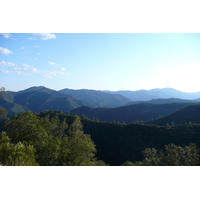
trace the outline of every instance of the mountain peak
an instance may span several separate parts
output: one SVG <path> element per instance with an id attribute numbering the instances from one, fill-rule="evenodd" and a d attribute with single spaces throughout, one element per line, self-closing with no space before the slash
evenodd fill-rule
<path id="1" fill-rule="evenodd" d="M 37 90 L 47 89 L 49 89 L 43 86 L 34 86 L 29 88 L 28 88 L 24 90 L 18 91 L 20 92 L 24 91 L 29 92 Z"/>

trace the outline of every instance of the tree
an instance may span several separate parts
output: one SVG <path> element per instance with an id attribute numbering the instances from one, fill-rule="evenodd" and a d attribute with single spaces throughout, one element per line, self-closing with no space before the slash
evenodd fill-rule
<path id="1" fill-rule="evenodd" d="M 83 133 L 82 126 L 80 119 L 80 117 L 76 116 L 74 121 L 70 126 L 68 132 L 68 140 L 67 145 L 70 153 L 69 156 L 69 162 L 68 164 L 73 166 L 80 165 L 95 165 L 96 160 L 94 156 L 95 156 L 96 150 L 95 145 L 91 139 L 90 135 L 86 134 Z"/>
<path id="2" fill-rule="evenodd" d="M 2 98 L 1 95 L 3 95 L 5 93 L 5 89 L 6 88 L 2 87 L 0 89 L 0 98 Z"/>
<path id="3" fill-rule="evenodd" d="M 47 165 L 47 163 L 45 163 L 47 154 L 46 149 L 46 148 L 48 141 L 48 130 L 45 129 L 45 127 L 49 127 L 52 125 L 47 121 L 42 120 L 31 112 L 23 112 L 18 115 L 13 116 L 12 118 L 6 119 L 5 124 L 5 126 L 7 134 L 10 138 L 12 143 L 16 143 L 21 142 L 27 145 L 33 145 L 36 150 L 37 158 L 36 157 L 37 162 L 41 165 Z"/>
<path id="4" fill-rule="evenodd" d="M 165 145 L 165 150 L 162 150 L 158 151 L 154 148 L 147 148 L 145 149 L 144 154 L 145 159 L 142 161 L 142 165 L 149 166 L 194 166 L 198 166 L 200 163 L 198 149 L 196 145 L 195 144 L 191 144 L 188 146 L 183 147 L 170 143 L 172 144 Z"/>
<path id="5" fill-rule="evenodd" d="M 160 161 L 159 156 L 157 150 L 154 148 L 146 148 L 143 153 L 144 153 L 144 156 L 145 158 L 143 162 L 143 165 L 147 166 L 149 165 L 154 166 L 159 165 L 159 159 Z"/>
<path id="6" fill-rule="evenodd" d="M 8 135 L 13 143 L 16 143 L 20 141 L 23 142 L 27 142 L 35 146 L 40 146 L 48 135 L 46 129 L 45 131 L 44 125 L 44 121 L 41 121 L 40 118 L 35 115 L 31 112 L 23 112 L 18 115 L 14 115 L 12 118 L 6 119 L 5 123 L 6 131 Z M 46 121 L 45 122 L 49 124 L 45 126 L 51 126 L 51 124 Z"/>
<path id="7" fill-rule="evenodd" d="M 120 166 L 134 166 L 135 164 L 134 163 L 130 161 L 127 161 L 121 164 L 123 165 Z"/>
<path id="8" fill-rule="evenodd" d="M 65 137 L 65 132 L 69 126 L 68 125 L 66 122 L 66 119 L 62 120 L 60 120 L 58 115 L 56 114 L 53 116 L 46 115 L 45 117 L 40 119 L 43 123 L 43 127 L 47 130 L 48 130 L 48 134 L 49 132 L 52 136 L 57 137 L 61 137 L 61 138 Z"/>
<path id="9" fill-rule="evenodd" d="M 198 150 L 195 144 L 191 144 L 188 146 L 183 147 L 172 144 L 167 144 L 169 145 L 165 145 L 165 151 L 166 149 L 163 160 L 164 165 L 170 166 L 191 166 L 198 165 L 199 163 L 199 159 Z"/>
<path id="10" fill-rule="evenodd" d="M 39 117 L 31 112 L 24 112 L 16 115 L 9 119 L 6 119 L 5 124 L 6 131 L 12 143 L 16 144 L 20 142 L 27 146 L 31 145 L 35 148 L 36 160 L 40 165 L 46 166 L 61 165 L 69 165 L 73 166 L 78 165 L 96 165 L 95 151 L 96 152 L 95 146 L 89 135 L 83 133 L 82 128 L 80 117 L 76 116 L 73 117 L 73 121 L 70 126 L 63 119 L 62 121 L 56 116 L 51 116 Z"/>
<path id="11" fill-rule="evenodd" d="M 5 117 L 7 114 L 8 113 L 6 109 L 0 109 L 0 117 Z"/>
<path id="12" fill-rule="evenodd" d="M 0 146 L 0 162 L 2 165 L 13 166 L 34 166 L 38 165 L 35 158 L 35 150 L 33 146 L 31 145 L 26 145 L 21 142 L 19 142 L 15 144 L 11 143 L 10 138 L 5 134 L 7 133 L 3 132 L 1 133 Z"/>
<path id="13" fill-rule="evenodd" d="M 7 111 L 6 109 L 0 109 L 0 117 L 2 117 L 6 116 L 8 112 Z M 3 87 L 1 87 L 0 90 L 0 98 L 2 98 L 2 96 L 5 92 L 5 88 Z"/>

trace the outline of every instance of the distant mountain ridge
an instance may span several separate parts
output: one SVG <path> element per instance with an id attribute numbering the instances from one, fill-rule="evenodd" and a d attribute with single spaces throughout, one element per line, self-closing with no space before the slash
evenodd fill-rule
<path id="1" fill-rule="evenodd" d="M 8 116 L 24 111 L 40 112 L 46 110 L 59 110 L 65 112 L 78 108 L 82 106 L 86 106 L 91 108 L 98 107 L 102 107 L 119 108 L 118 111 L 122 109 L 119 107 L 136 104 L 140 107 L 140 103 L 162 104 L 171 103 L 177 103 L 190 104 L 196 103 L 200 101 L 200 92 L 192 93 L 187 93 L 176 90 L 171 88 L 157 89 L 148 90 L 128 91 L 118 91 L 114 92 L 110 91 L 88 90 L 87 89 L 75 90 L 66 88 L 58 91 L 47 88 L 43 86 L 34 86 L 17 92 L 5 91 L 7 92 L 3 95 L 3 99 L 0 99 L 0 107 L 8 109 Z M 114 113 L 114 115 L 120 115 L 121 110 L 119 113 Z M 129 120 L 127 118 L 127 114 L 124 121 Z M 99 108 L 102 113 L 103 108 Z M 127 110 L 127 113 L 131 112 Z"/>
<path id="2" fill-rule="evenodd" d="M 122 106 L 127 103 L 132 101 L 128 98 L 120 94 L 116 94 L 108 93 L 102 91 L 92 90 L 83 89 L 79 90 L 74 90 L 66 88 L 67 89 L 60 90 L 61 93 L 64 94 L 70 95 L 90 103 L 96 106 L 97 107 L 107 106 L 108 107 L 117 107 Z"/>
<path id="3" fill-rule="evenodd" d="M 126 105 L 130 105 L 142 103 L 147 103 L 156 104 L 160 104 L 175 103 L 196 103 L 200 102 L 200 99 L 192 100 L 183 99 L 175 98 L 169 98 L 165 99 L 154 99 L 147 101 L 133 101 L 126 104 L 125 103 L 125 107 Z"/>
<path id="4" fill-rule="evenodd" d="M 85 115 L 87 117 L 91 119 L 94 117 L 94 118 L 100 120 L 98 121 L 115 122 L 113 121 L 118 122 L 133 123 L 141 121 L 146 121 L 158 118 L 168 115 L 176 111 L 177 110 L 181 109 L 193 104 L 189 103 L 179 103 L 159 104 L 139 103 L 140 104 L 128 105 L 130 106 L 125 106 L 114 108 L 102 108 L 100 107 L 96 108 L 92 108 L 85 106 L 84 106 L 74 109 L 71 110 L 70 113 L 81 115 Z"/>
<path id="5" fill-rule="evenodd" d="M 8 91 L 3 95 L 3 99 L 0 100 L 0 107 L 8 109 L 8 116 L 12 116 L 13 114 L 25 111 L 40 112 L 46 110 L 59 110 L 64 112 L 68 112 L 72 109 L 83 106 L 94 107 L 102 106 L 111 107 L 115 107 L 123 105 L 131 100 L 121 95 L 115 94 L 109 94 L 101 91 L 87 90 L 82 90 L 78 91 L 67 89 L 62 90 L 64 91 L 57 91 L 41 86 L 33 86 L 35 87 L 28 88 L 24 90 L 20 90 L 19 92 L 14 92 Z"/>
<path id="6" fill-rule="evenodd" d="M 2 99 L 0 99 L 0 106 L 8 110 L 8 116 L 24 111 L 40 112 L 46 110 L 60 110 L 64 112 L 67 112 L 74 108 L 76 108 L 82 106 L 89 106 L 93 107 L 95 106 L 89 103 L 88 103 L 69 95 L 65 95 L 57 91 L 53 90 L 43 87 L 33 87 L 17 92 L 7 92 L 4 94 Z M 14 110 L 15 112 L 12 111 Z"/>
<path id="7" fill-rule="evenodd" d="M 158 99 L 175 98 L 183 99 L 194 100 L 200 98 L 200 92 L 191 93 L 183 92 L 180 91 L 172 88 L 165 88 L 161 89 L 157 88 L 156 89 L 146 90 L 128 91 L 105 91 L 109 93 L 120 94 L 135 101 L 148 101 L 154 99 Z"/>

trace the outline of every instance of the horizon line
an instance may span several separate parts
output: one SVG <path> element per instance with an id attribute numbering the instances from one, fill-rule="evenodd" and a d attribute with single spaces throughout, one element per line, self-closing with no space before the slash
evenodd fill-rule
<path id="1" fill-rule="evenodd" d="M 139 91 L 147 91 L 156 90 L 171 89 L 185 93 L 196 93 L 200 92 L 200 90 L 195 92 L 187 92 L 177 89 L 171 87 L 167 87 L 159 88 L 160 87 L 149 89 L 145 89 L 129 90 L 125 89 L 121 90 L 111 90 L 107 89 L 103 90 L 101 89 L 93 89 L 83 88 L 75 89 L 64 87 L 66 88 L 60 89 L 54 89 L 44 86 L 38 85 L 37 87 L 36 85 L 34 86 L 28 87 L 24 89 L 18 90 L 12 91 L 14 90 L 6 90 L 6 89 L 5 87 L 5 91 L 12 92 L 17 92 L 26 90 L 31 88 L 38 87 L 36 88 L 42 87 L 52 90 L 58 91 L 66 89 L 75 90 L 87 90 L 100 91 L 107 92 L 105 91 L 112 92 L 125 91 L 129 92 L 128 91 L 132 92 Z"/>

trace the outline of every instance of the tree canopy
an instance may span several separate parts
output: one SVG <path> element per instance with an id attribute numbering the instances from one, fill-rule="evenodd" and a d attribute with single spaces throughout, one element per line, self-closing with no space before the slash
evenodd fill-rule
<path id="1" fill-rule="evenodd" d="M 48 166 L 57 165 L 70 165 L 75 166 L 92 165 L 96 165 L 97 161 L 95 157 L 96 149 L 94 143 L 91 139 L 89 135 L 83 133 L 80 117 L 76 116 L 72 124 L 68 125 L 64 120 L 60 120 L 57 115 L 50 117 L 50 115 L 45 115 L 45 117 L 40 117 L 31 112 L 23 112 L 17 115 L 5 120 L 5 129 L 6 133 L 2 133 L 2 141 L 7 140 L 12 148 L 17 148 L 19 147 L 24 150 L 29 149 L 33 154 L 36 162 L 35 165 L 50 165 Z M 6 163 L 6 157 L 9 161 L 8 154 L 1 153 L 0 157 L 2 161 L 2 165 Z M 9 164 L 14 165 L 14 163 L 7 162 L 7 166 Z M 4 147 L 0 152 L 3 152 Z M 21 165 L 21 162 L 17 164 Z"/>

